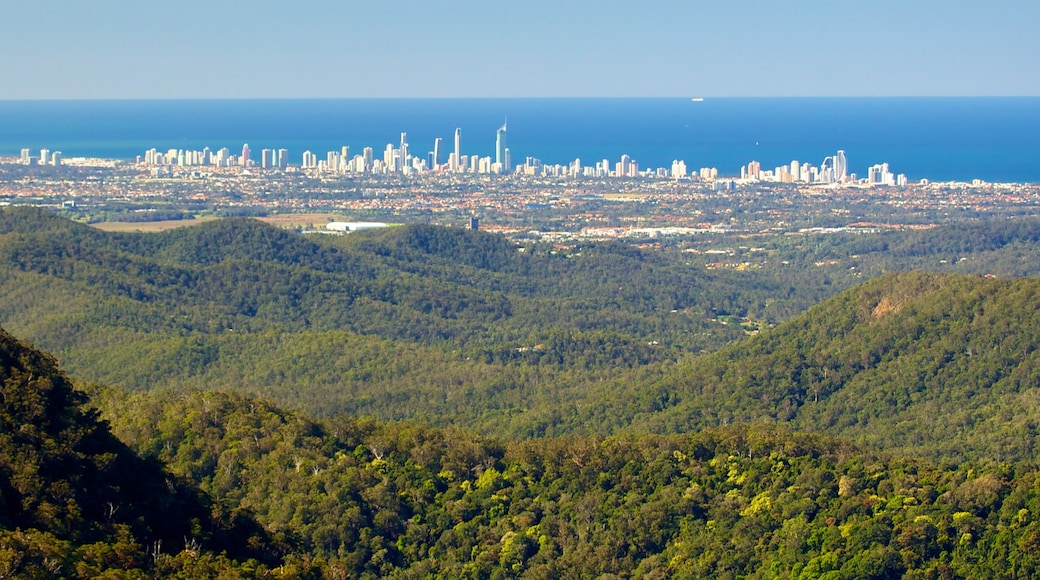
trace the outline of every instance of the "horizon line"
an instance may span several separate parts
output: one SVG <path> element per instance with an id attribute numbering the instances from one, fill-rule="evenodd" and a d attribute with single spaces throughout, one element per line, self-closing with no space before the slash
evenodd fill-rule
<path id="1" fill-rule="evenodd" d="M 1040 98 L 1039 95 L 806 95 L 752 96 L 732 95 L 726 96 L 692 95 L 676 96 L 672 95 L 656 96 L 338 96 L 334 97 L 274 96 L 267 97 L 237 96 L 215 97 L 66 97 L 13 98 L 0 97 L 0 103 L 27 102 L 71 102 L 164 101 L 348 101 L 411 100 L 443 101 L 456 100 L 526 100 L 530 101 L 569 100 L 745 100 L 846 99 L 1035 99 Z"/>

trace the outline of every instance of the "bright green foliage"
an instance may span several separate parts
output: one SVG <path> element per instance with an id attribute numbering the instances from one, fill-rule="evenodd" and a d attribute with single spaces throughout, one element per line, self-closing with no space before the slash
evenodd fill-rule
<path id="1" fill-rule="evenodd" d="M 1014 578 L 1040 575 L 1040 470 L 1034 465 L 947 465 L 879 453 L 836 440 L 765 425 L 712 429 L 681 435 L 552 438 L 502 442 L 457 430 L 339 418 L 317 421 L 258 400 L 227 393 L 160 391 L 136 394 L 96 388 L 93 399 L 113 429 L 140 457 L 119 446 L 49 359 L 2 334 L 5 456 L 19 459 L 4 464 L 4 522 L 0 534 L 0 573 L 20 577 L 198 578 L 307 577 L 650 577 L 863 578 L 914 577 Z M 93 505 L 118 485 L 118 501 L 99 513 Z M 134 469 L 114 472 L 108 465 L 133 461 Z M 82 480 L 93 469 L 92 487 L 83 489 Z M 38 426 L 29 439 L 20 425 Z M 51 499 L 61 492 L 67 500 L 62 506 Z M 63 461 L 60 473 L 45 468 Z M 16 487 L 31 478 L 33 489 Z"/>
<path id="2" fill-rule="evenodd" d="M 191 476 L 215 497 L 247 507 L 267 529 L 298 542 L 298 548 L 330 569 L 345 570 L 349 576 L 542 577 L 650 576 L 815 578 L 830 572 L 841 578 L 935 577 L 1027 577 L 1040 572 L 1040 478 L 1036 467 L 941 467 L 924 461 L 879 454 L 835 440 L 765 426 L 718 429 L 671 436 L 536 439 L 505 444 L 452 430 L 348 420 L 318 423 L 253 400 L 218 393 L 124 395 L 110 390 L 99 401 L 120 435 L 144 453 L 162 458 L 178 473 Z"/>
<path id="3" fill-rule="evenodd" d="M 132 390 L 89 389 L 106 425 L 47 357 L 0 331 L 0 577 L 496 577 L 1021 578 L 1040 576 L 1040 470 L 1035 466 L 1040 374 L 1040 281 L 922 273 L 885 275 L 830 299 L 787 322 L 709 354 L 698 354 L 744 335 L 742 316 L 765 328 L 873 273 L 943 260 L 948 269 L 1036 274 L 1036 221 L 981 224 L 859 238 L 773 240 L 765 251 L 775 261 L 745 272 L 704 269 L 691 255 L 607 243 L 573 248 L 517 247 L 494 235 L 416 225 L 339 239 L 311 240 L 246 220 L 229 220 L 153 236 L 104 234 L 36 210 L 4 210 L 0 222 L 0 321 L 59 351 L 78 373 Z M 315 411 L 315 417 L 287 410 L 254 395 Z M 410 420 L 398 424 L 352 418 L 344 413 Z M 513 437 L 502 441 L 450 425 Z"/>

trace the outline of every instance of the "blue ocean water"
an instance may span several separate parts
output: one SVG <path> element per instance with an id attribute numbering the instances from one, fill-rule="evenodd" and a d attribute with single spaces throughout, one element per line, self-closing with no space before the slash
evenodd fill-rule
<path id="1" fill-rule="evenodd" d="M 453 147 L 454 128 L 462 128 L 462 154 L 493 155 L 496 129 L 508 118 L 508 143 L 515 164 L 530 156 L 548 163 L 568 163 L 579 157 L 585 165 L 627 154 L 644 168 L 670 166 L 673 159 L 683 159 L 690 168 L 717 167 L 722 175 L 737 175 L 741 166 L 755 159 L 766 169 L 796 160 L 817 165 L 838 149 L 846 150 L 850 170 L 864 176 L 869 165 L 888 162 L 895 173 L 906 173 L 910 179 L 1006 181 L 1040 183 L 1040 98 L 710 98 L 698 103 L 688 99 L 400 99 L 277 100 L 0 101 L 0 154 L 16 155 L 22 147 L 60 149 L 64 155 L 131 159 L 153 146 L 159 150 L 227 147 L 236 152 L 246 142 L 254 152 L 266 148 L 288 148 L 292 163 L 299 163 L 305 149 L 320 155 L 348 144 L 353 154 L 370 145 L 378 152 L 406 131 L 413 154 L 432 150 L 434 138 L 441 136 L 443 152 Z"/>

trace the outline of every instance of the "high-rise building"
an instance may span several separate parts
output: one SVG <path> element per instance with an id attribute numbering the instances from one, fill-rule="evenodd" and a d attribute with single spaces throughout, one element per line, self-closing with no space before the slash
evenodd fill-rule
<path id="1" fill-rule="evenodd" d="M 841 183 L 845 181 L 847 177 L 847 161 L 845 153 L 843 150 L 838 150 L 834 158 L 834 181 Z"/>
<path id="2" fill-rule="evenodd" d="M 687 168 L 685 162 L 681 160 L 673 160 L 670 174 L 673 179 L 679 179 L 687 177 Z"/>
<path id="3" fill-rule="evenodd" d="M 509 167 L 506 167 L 505 152 L 507 145 L 507 121 L 504 121 L 503 125 L 496 131 L 496 146 L 495 163 L 501 167 L 503 172 L 507 172 Z"/>
<path id="4" fill-rule="evenodd" d="M 280 169 L 284 169 L 287 167 L 289 158 L 288 150 L 283 148 L 278 150 L 277 162 L 276 164 Z"/>
<path id="5" fill-rule="evenodd" d="M 820 171 L 820 178 L 825 184 L 834 181 L 835 158 L 831 156 L 826 156 L 821 164 Z"/>
<path id="6" fill-rule="evenodd" d="M 746 171 L 742 173 L 746 176 L 746 179 L 753 180 L 760 180 L 762 176 L 761 163 L 757 161 L 751 161 L 746 167 Z"/>
<path id="7" fill-rule="evenodd" d="M 31 161 L 31 150 L 28 148 L 22 148 L 20 154 L 20 163 L 25 165 L 29 165 Z"/>
<path id="8" fill-rule="evenodd" d="M 242 148 L 242 153 L 240 159 L 240 164 L 244 167 L 248 167 L 250 162 L 250 156 L 251 152 L 248 144 L 244 144 Z"/>
<path id="9" fill-rule="evenodd" d="M 49 162 L 50 151 L 46 148 L 42 148 L 40 151 L 40 157 L 38 161 L 38 165 L 45 165 Z"/>
<path id="10" fill-rule="evenodd" d="M 364 172 L 371 172 L 374 167 L 374 149 L 371 147 L 363 147 Z"/>
<path id="11" fill-rule="evenodd" d="M 434 142 L 434 146 L 432 154 L 431 169 L 435 171 L 439 169 L 439 158 L 441 138 L 437 137 Z"/>
<path id="12" fill-rule="evenodd" d="M 399 154 L 399 167 L 401 171 L 406 171 L 410 164 L 409 147 L 407 141 L 407 134 L 403 131 L 401 134 Z"/>
<path id="13" fill-rule="evenodd" d="M 460 171 L 462 162 L 461 151 L 461 128 L 456 128 L 454 136 L 454 152 L 455 162 L 456 166 L 452 168 L 451 167 L 452 171 Z"/>

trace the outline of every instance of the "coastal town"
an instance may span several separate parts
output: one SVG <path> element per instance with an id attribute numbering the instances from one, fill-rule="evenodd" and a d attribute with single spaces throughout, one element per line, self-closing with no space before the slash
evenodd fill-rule
<path id="1" fill-rule="evenodd" d="M 331 216 L 324 220 L 387 223 L 431 223 L 462 226 L 474 225 L 518 239 L 548 240 L 629 238 L 639 240 L 688 239 L 723 233 L 748 236 L 843 231 L 867 232 L 885 228 L 926 228 L 960 218 L 1033 215 L 1040 198 L 1038 185 L 973 182 L 906 182 L 905 178 L 874 183 L 869 179 L 835 178 L 835 164 L 824 168 L 825 181 L 793 180 L 780 168 L 764 173 L 754 161 L 743 169 L 741 178 L 701 172 L 677 175 L 667 171 L 561 173 L 557 171 L 464 172 L 436 164 L 433 171 L 332 171 L 326 166 L 262 166 L 252 163 L 197 165 L 189 163 L 156 163 L 154 157 L 130 161 L 48 156 L 46 164 L 23 156 L 0 157 L 0 205 L 33 205 L 49 207 L 86 223 L 183 224 L 209 216 L 242 216 L 265 217 L 296 214 Z M 327 232 L 320 221 L 304 228 Z M 836 167 L 844 172 L 843 158 Z"/>

